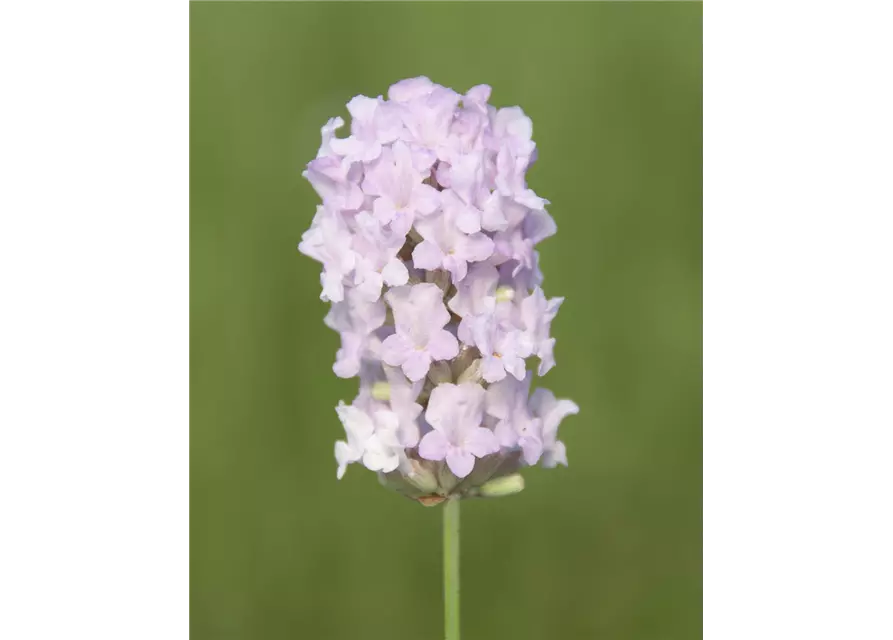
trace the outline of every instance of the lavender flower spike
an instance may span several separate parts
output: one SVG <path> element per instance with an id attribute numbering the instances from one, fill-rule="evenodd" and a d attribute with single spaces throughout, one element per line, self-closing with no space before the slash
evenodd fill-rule
<path id="1" fill-rule="evenodd" d="M 336 411 L 346 434 L 335 446 L 338 479 L 355 463 L 376 472 L 383 484 L 427 506 L 449 498 L 507 496 L 524 488 L 518 469 L 537 464 L 547 467 L 567 464 L 566 446 L 557 436 L 562 419 L 579 411 L 577 405 L 531 383 L 555 366 L 551 325 L 564 298 L 545 297 L 536 244 L 557 232 L 544 200 L 528 187 L 525 175 L 537 156 L 531 120 L 520 107 L 497 108 L 489 104 L 491 87 L 478 84 L 464 95 L 420 77 L 400 81 L 388 89 L 387 98 L 356 96 L 346 104 L 351 118 L 349 135 L 336 136 L 345 123 L 337 116 L 323 125 L 320 149 L 303 174 L 322 200 L 298 250 L 321 264 L 322 299 L 332 305 L 324 323 L 339 333 L 341 343 L 333 368 L 340 378 L 360 377 L 359 392 L 351 404 L 340 403 Z"/>

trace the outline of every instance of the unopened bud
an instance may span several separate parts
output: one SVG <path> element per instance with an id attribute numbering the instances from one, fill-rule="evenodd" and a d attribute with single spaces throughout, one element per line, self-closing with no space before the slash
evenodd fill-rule
<path id="1" fill-rule="evenodd" d="M 513 288 L 508 286 L 502 286 L 497 288 L 495 294 L 495 298 L 497 302 L 509 302 L 513 300 L 515 296 L 515 292 Z"/>
<path id="2" fill-rule="evenodd" d="M 390 400 L 391 391 L 389 382 L 379 381 L 372 384 L 371 394 L 374 400 L 385 402 Z"/>
<path id="3" fill-rule="evenodd" d="M 518 493 L 524 489 L 524 478 L 519 474 L 514 474 L 502 477 L 489 481 L 481 486 L 479 490 L 479 495 L 483 497 L 502 497 Z"/>

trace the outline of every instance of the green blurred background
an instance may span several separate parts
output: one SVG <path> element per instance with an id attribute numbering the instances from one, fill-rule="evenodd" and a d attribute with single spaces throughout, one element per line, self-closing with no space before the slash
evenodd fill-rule
<path id="1" fill-rule="evenodd" d="M 191 328 L 191 627 L 193 639 L 278 639 L 413 640 L 442 638 L 440 508 L 427 509 L 380 488 L 373 474 L 356 465 L 337 483 L 332 443 L 343 434 L 333 406 L 353 398 L 358 382 L 340 380 L 330 371 L 339 338 L 321 323 L 327 307 L 319 300 L 318 265 L 296 252 L 296 244 L 313 217 L 317 196 L 299 174 L 319 146 L 319 127 L 332 115 L 348 116 L 344 104 L 355 94 L 379 95 L 400 78 L 424 74 L 461 92 L 478 83 L 491 84 L 495 106 L 521 105 L 533 120 L 540 160 L 528 176 L 532 188 L 549 200 L 560 233 L 540 245 L 547 295 L 567 297 L 553 328 L 558 365 L 542 383 L 582 407 L 561 426 L 571 467 L 527 470 L 527 490 L 513 498 L 463 503 L 462 595 L 464 639 L 689 639 L 701 637 L 701 528 L 702 8 L 699 3 L 493 4 L 193 3 L 190 8 Z"/>

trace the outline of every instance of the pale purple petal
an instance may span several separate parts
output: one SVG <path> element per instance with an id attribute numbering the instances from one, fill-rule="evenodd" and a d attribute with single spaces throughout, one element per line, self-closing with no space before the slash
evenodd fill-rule
<path id="1" fill-rule="evenodd" d="M 333 367 L 333 371 L 338 377 L 345 378 L 350 378 L 355 376 L 360 372 L 361 359 L 360 357 L 366 338 L 360 335 L 352 333 L 345 332 L 341 334 L 341 347 L 336 354 L 336 361 Z"/>
<path id="2" fill-rule="evenodd" d="M 474 331 L 473 332 L 474 316 L 467 315 L 463 318 L 459 324 L 457 334 L 460 341 L 470 346 L 475 346 Z"/>
<path id="3" fill-rule="evenodd" d="M 346 156 L 350 155 L 360 149 L 361 143 L 353 137 L 343 138 L 334 137 L 329 142 L 329 150 L 335 155 Z"/>
<path id="4" fill-rule="evenodd" d="M 538 370 L 538 375 L 543 376 L 555 366 L 554 351 L 554 346 L 556 341 L 554 338 L 550 338 L 539 345 L 538 355 L 541 360 Z"/>
<path id="5" fill-rule="evenodd" d="M 425 146 L 415 143 L 410 143 L 409 147 L 411 151 L 412 159 L 412 167 L 419 173 L 427 177 L 430 173 L 433 164 L 437 161 L 437 153 Z"/>
<path id="6" fill-rule="evenodd" d="M 396 452 L 388 450 L 367 450 L 364 454 L 362 460 L 364 466 L 373 471 L 380 471 L 384 473 L 388 473 L 396 469 L 399 464 L 399 457 Z"/>
<path id="7" fill-rule="evenodd" d="M 415 247 L 412 254 L 414 268 L 431 270 L 439 268 L 442 265 L 444 254 L 434 242 L 424 240 Z"/>
<path id="8" fill-rule="evenodd" d="M 335 273 L 326 271 L 321 275 L 322 289 L 321 299 L 333 302 L 341 302 L 344 298 L 343 276 L 339 273 Z"/>
<path id="9" fill-rule="evenodd" d="M 387 338 L 382 342 L 381 355 L 383 361 L 392 366 L 399 366 L 403 365 L 414 351 L 412 343 L 401 334 L 393 334 Z"/>
<path id="10" fill-rule="evenodd" d="M 377 99 L 361 95 L 353 97 L 347 104 L 346 107 L 352 118 L 352 125 L 356 125 L 358 122 L 366 124 L 371 123 L 379 103 Z"/>
<path id="11" fill-rule="evenodd" d="M 544 453 L 543 460 L 543 466 L 547 468 L 552 468 L 560 464 L 567 467 L 568 463 L 565 444 L 561 441 L 557 441 L 552 448 Z"/>
<path id="12" fill-rule="evenodd" d="M 381 274 L 385 282 L 391 287 L 404 285 L 408 282 L 409 276 L 408 270 L 403 262 L 395 257 L 388 261 Z"/>
<path id="13" fill-rule="evenodd" d="M 553 235 L 557 232 L 557 227 L 552 217 L 543 209 L 531 211 L 525 219 L 523 229 L 525 237 L 535 243 L 537 243 Z"/>
<path id="14" fill-rule="evenodd" d="M 336 477 L 340 480 L 345 474 L 347 465 L 351 462 L 351 452 L 348 445 L 345 441 L 336 441 L 335 446 L 335 457 L 338 465 L 336 473 Z"/>
<path id="15" fill-rule="evenodd" d="M 518 440 L 518 435 L 510 422 L 506 420 L 500 420 L 494 428 L 494 434 L 500 446 L 508 448 L 513 448 L 517 446 Z"/>
<path id="16" fill-rule="evenodd" d="M 476 262 L 485 260 L 491 256 L 494 250 L 494 244 L 493 240 L 483 233 L 475 233 L 461 240 L 456 252 L 468 262 Z"/>
<path id="17" fill-rule="evenodd" d="M 464 441 L 464 449 L 478 457 L 482 457 L 499 451 L 500 447 L 499 441 L 493 431 L 482 427 L 471 429 L 466 433 Z"/>
<path id="18" fill-rule="evenodd" d="M 326 124 L 321 129 L 321 138 L 322 142 L 317 157 L 324 157 L 332 154 L 330 147 L 331 142 L 335 137 L 335 132 L 339 129 L 344 126 L 345 122 L 341 117 L 335 117 L 328 120 Z"/>
<path id="19" fill-rule="evenodd" d="M 374 425 L 371 418 L 362 410 L 354 406 L 341 403 L 336 408 L 336 412 L 345 429 L 348 439 L 348 443 L 354 450 L 362 445 L 374 432 Z M 358 459 L 360 454 L 356 454 L 356 459 Z"/>
<path id="20" fill-rule="evenodd" d="M 427 375 L 431 362 L 431 357 L 427 351 L 422 351 L 413 349 L 409 354 L 402 364 L 402 369 L 408 379 L 414 382 L 421 380 Z"/>
<path id="21" fill-rule="evenodd" d="M 527 207 L 533 211 L 540 211 L 545 212 L 544 209 L 545 205 L 549 204 L 549 201 L 536 195 L 534 191 L 530 189 L 524 189 L 514 195 L 514 200 L 520 204 Z M 543 238 L 553 235 L 557 229 L 554 228 L 555 227 L 554 222 L 550 224 L 553 227 L 553 231 L 547 233 Z"/>
<path id="22" fill-rule="evenodd" d="M 382 274 L 375 271 L 369 270 L 363 274 L 363 280 L 355 289 L 361 297 L 370 302 L 378 300 L 381 296 L 383 281 Z"/>
<path id="23" fill-rule="evenodd" d="M 457 283 L 462 281 L 467 273 L 467 264 L 466 260 L 452 254 L 443 257 L 443 267 L 451 273 L 453 281 Z"/>
<path id="24" fill-rule="evenodd" d="M 473 335 L 473 343 L 478 347 L 482 354 L 489 355 L 493 353 L 493 318 L 482 315 L 480 316 L 472 316 L 469 321 L 470 329 Z"/>
<path id="25" fill-rule="evenodd" d="M 394 221 L 397 215 L 397 213 L 393 201 L 386 197 L 378 197 L 373 204 L 373 212 L 376 219 L 382 224 L 388 224 Z"/>
<path id="26" fill-rule="evenodd" d="M 437 461 L 443 460 L 450 448 L 450 444 L 444 434 L 437 430 L 433 430 L 424 435 L 419 443 L 418 451 L 421 457 L 428 460 Z"/>
<path id="27" fill-rule="evenodd" d="M 471 314 L 479 314 L 491 310 L 490 306 L 495 302 L 494 297 L 497 286 L 499 275 L 495 267 L 487 262 L 475 263 L 470 267 L 466 276 L 461 283 L 456 285 L 457 292 L 450 300 L 448 304 L 449 308 L 459 315 L 464 317 Z"/>
<path id="28" fill-rule="evenodd" d="M 425 415 L 428 422 L 436 429 L 445 428 L 450 415 L 454 410 L 459 397 L 461 393 L 458 386 L 453 384 L 442 384 L 435 387 L 430 394 L 428 405 Z"/>
<path id="29" fill-rule="evenodd" d="M 472 207 L 464 207 L 457 213 L 455 222 L 460 231 L 467 234 L 473 234 L 481 230 L 481 212 Z M 491 251 L 492 254 L 492 246 Z"/>
<path id="30" fill-rule="evenodd" d="M 452 159 L 450 177 L 452 191 L 456 193 L 465 203 L 472 203 L 473 195 L 481 178 L 481 169 L 480 158 L 475 155 L 466 155 Z"/>
<path id="31" fill-rule="evenodd" d="M 555 400 L 553 395 L 553 402 L 549 404 L 544 412 L 541 406 L 537 412 L 537 408 L 532 407 L 532 411 L 541 417 L 544 425 L 543 429 L 546 434 L 554 435 L 557 431 L 560 424 L 566 416 L 579 414 L 579 406 L 572 401 L 567 399 Z M 537 392 L 542 391 L 552 394 L 546 390 L 537 389 Z M 536 397 L 535 391 L 534 397 Z"/>
<path id="32" fill-rule="evenodd" d="M 435 178 L 438 184 L 442 186 L 445 189 L 449 189 L 450 185 L 450 167 L 449 163 L 445 161 L 441 161 L 438 165 L 435 172 Z"/>
<path id="33" fill-rule="evenodd" d="M 506 377 L 506 372 L 501 358 L 490 355 L 484 355 L 482 359 L 481 370 L 484 380 L 491 383 L 497 382 Z"/>
<path id="34" fill-rule="evenodd" d="M 463 478 L 470 474 L 473 469 L 475 457 L 472 453 L 453 448 L 446 455 L 446 461 L 448 466 L 454 475 L 458 478 Z"/>
<path id="35" fill-rule="evenodd" d="M 486 392 L 486 413 L 491 416 L 503 421 L 508 419 L 511 411 L 517 402 L 516 398 L 518 394 L 519 384 L 513 379 L 505 379 L 490 385 Z"/>
<path id="36" fill-rule="evenodd" d="M 503 357 L 502 360 L 505 371 L 513 375 L 516 379 L 520 381 L 524 380 L 526 372 L 525 361 L 521 358 L 516 356 L 514 357 Z"/>
<path id="37" fill-rule="evenodd" d="M 388 95 L 389 99 L 398 102 L 407 102 L 430 94 L 435 84 L 427 77 L 421 76 L 419 77 L 402 80 L 396 83 L 389 88 Z"/>
<path id="38" fill-rule="evenodd" d="M 464 98 L 464 102 L 467 104 L 472 104 L 479 107 L 484 107 L 489 100 L 492 90 L 490 86 L 485 84 L 481 84 L 473 87 L 467 91 Z"/>
<path id="39" fill-rule="evenodd" d="M 449 360 L 457 356 L 459 351 L 459 344 L 455 336 L 448 331 L 444 330 L 440 330 L 432 334 L 428 344 L 428 351 L 434 360 Z"/>
<path id="40" fill-rule="evenodd" d="M 440 195 L 438 191 L 429 185 L 423 184 L 418 184 L 413 187 L 412 198 L 413 209 L 421 215 L 429 215 L 438 209 L 440 201 Z"/>
<path id="41" fill-rule="evenodd" d="M 500 197 L 497 193 L 493 193 L 486 201 L 481 211 L 481 227 L 489 231 L 504 231 L 508 226 L 508 220 L 502 210 Z"/>
<path id="42" fill-rule="evenodd" d="M 525 461 L 528 465 L 534 465 L 539 459 L 543 451 L 543 443 L 538 438 L 532 437 L 527 437 L 521 440 L 522 455 Z"/>

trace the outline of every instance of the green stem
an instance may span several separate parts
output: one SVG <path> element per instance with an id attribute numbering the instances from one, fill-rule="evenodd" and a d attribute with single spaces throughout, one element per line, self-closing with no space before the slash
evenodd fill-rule
<path id="1" fill-rule="evenodd" d="M 444 506 L 444 594 L 445 616 L 445 640 L 460 640 L 460 613 L 459 608 L 460 586 L 459 578 L 460 542 L 460 526 L 459 497 L 447 499 Z"/>

